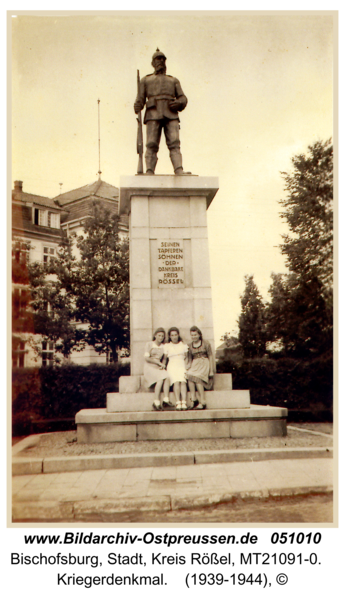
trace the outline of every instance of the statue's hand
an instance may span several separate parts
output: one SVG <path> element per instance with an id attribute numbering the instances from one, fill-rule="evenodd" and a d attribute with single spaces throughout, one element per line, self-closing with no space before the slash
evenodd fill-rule
<path id="1" fill-rule="evenodd" d="M 141 108 L 141 103 L 137 101 L 134 104 L 134 110 L 137 115 L 140 111 L 142 107 Z"/>
<path id="2" fill-rule="evenodd" d="M 181 102 L 176 99 L 175 100 L 171 100 L 168 105 L 170 110 L 174 112 L 179 112 L 177 111 L 181 110 Z"/>

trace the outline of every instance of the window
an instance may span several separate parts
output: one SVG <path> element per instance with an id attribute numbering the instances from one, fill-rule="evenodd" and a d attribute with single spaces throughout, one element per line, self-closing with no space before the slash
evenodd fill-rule
<path id="1" fill-rule="evenodd" d="M 25 352 L 26 354 L 25 346 L 25 342 L 21 341 L 14 351 L 13 349 L 12 356 L 12 364 L 13 368 L 17 368 L 19 367 L 21 368 L 25 366 Z"/>
<path id="2" fill-rule="evenodd" d="M 106 364 L 110 364 L 114 363 L 113 355 L 112 351 L 107 351 L 106 356 Z"/>
<path id="3" fill-rule="evenodd" d="M 16 288 L 13 291 L 13 306 L 14 312 L 17 312 L 17 314 L 25 312 L 26 309 L 29 302 L 29 293 L 28 289 L 24 289 Z"/>
<path id="4" fill-rule="evenodd" d="M 37 225 L 43 226 L 47 226 L 48 224 L 48 212 L 45 210 L 43 210 L 36 208 L 34 210 L 34 223 Z"/>
<path id="5" fill-rule="evenodd" d="M 48 227 L 59 229 L 60 227 L 60 215 L 57 213 L 48 212 Z"/>
<path id="6" fill-rule="evenodd" d="M 48 224 L 48 213 L 46 210 L 36 209 L 35 210 L 35 224 L 37 224 L 41 226 L 47 226 Z"/>
<path id="7" fill-rule="evenodd" d="M 36 208 L 34 210 L 34 224 L 47 227 L 58 229 L 60 228 L 60 214 L 53 212 Z"/>
<path id="8" fill-rule="evenodd" d="M 16 262 L 21 264 L 25 264 L 30 261 L 29 260 L 29 243 L 16 241 L 13 246 L 12 251 L 12 255 Z"/>
<path id="9" fill-rule="evenodd" d="M 42 366 L 52 366 L 54 363 L 54 343 L 45 341 L 46 342 L 42 342 Z"/>
<path id="10" fill-rule="evenodd" d="M 55 249 L 51 247 L 43 247 L 43 263 L 48 264 L 54 257 L 55 253 Z"/>
<path id="11" fill-rule="evenodd" d="M 43 304 L 43 308 L 45 312 L 49 315 L 53 317 L 53 313 L 54 315 L 52 308 L 51 303 L 47 301 L 44 301 Z"/>

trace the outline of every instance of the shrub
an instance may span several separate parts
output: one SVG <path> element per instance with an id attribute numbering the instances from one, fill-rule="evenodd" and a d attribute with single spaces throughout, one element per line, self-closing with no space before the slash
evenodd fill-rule
<path id="1" fill-rule="evenodd" d="M 15 369 L 12 376 L 13 389 L 12 401 L 13 431 L 16 435 L 24 435 L 34 431 L 32 423 L 36 421 L 52 420 L 73 422 L 76 413 L 83 408 L 104 408 L 106 404 L 106 393 L 118 391 L 118 380 L 120 376 L 129 374 L 129 365 L 116 363 L 109 365 L 92 365 L 88 366 L 66 365 L 55 367 L 27 368 Z"/>
<path id="2" fill-rule="evenodd" d="M 289 408 L 290 416 L 298 416 L 316 419 L 331 419 L 333 402 L 333 363 L 332 356 L 328 354 L 308 361 L 300 359 L 285 358 L 275 359 L 266 358 L 248 359 L 241 361 L 235 361 L 228 358 L 217 363 L 217 372 L 232 372 L 234 389 L 249 389 L 252 404 L 277 406 Z"/>

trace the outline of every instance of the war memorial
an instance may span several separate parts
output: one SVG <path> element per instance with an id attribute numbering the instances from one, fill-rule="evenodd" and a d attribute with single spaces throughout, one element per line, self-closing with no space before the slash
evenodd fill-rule
<path id="1" fill-rule="evenodd" d="M 232 374 L 213 374 L 213 389 L 205 391 L 206 410 L 191 410 L 190 393 L 187 399 L 187 410 L 176 410 L 174 394 L 170 392 L 170 405 L 159 411 L 152 410 L 152 389 L 148 387 L 143 375 L 145 346 L 159 327 L 167 331 L 174 326 L 178 328 L 182 338 L 186 343 L 190 338 L 190 327 L 195 325 L 214 349 L 211 278 L 208 249 L 207 210 L 217 193 L 219 186 L 217 177 L 192 174 L 183 170 L 179 136 L 179 113 L 187 106 L 187 99 L 178 80 L 166 74 L 165 55 L 157 49 L 152 58 L 154 73 L 138 81 L 138 94 L 133 108 L 138 117 L 138 147 L 139 161 L 137 175 L 120 177 L 120 213 L 129 215 L 130 261 L 130 299 L 131 375 L 119 379 L 119 393 L 108 393 L 104 409 L 82 409 L 76 416 L 78 443 L 207 438 L 242 438 L 286 435 L 287 408 L 252 405 L 250 401 L 250 391 L 232 389 Z M 168 147 L 174 174 L 156 175 L 155 171 L 162 129 Z M 144 107 L 146 131 L 145 175 L 142 164 L 143 142 L 141 124 L 141 111 Z"/>

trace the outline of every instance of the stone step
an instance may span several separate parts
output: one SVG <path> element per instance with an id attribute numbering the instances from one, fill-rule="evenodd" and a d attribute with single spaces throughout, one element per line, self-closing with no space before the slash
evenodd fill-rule
<path id="1" fill-rule="evenodd" d="M 221 409 L 197 411 L 171 411 L 129 412 L 109 412 L 105 409 L 83 409 L 76 414 L 77 433 L 78 443 L 85 443 L 174 439 L 228 438 L 282 436 L 286 435 L 286 426 L 287 408 L 265 407 L 252 405 L 248 408 L 240 409 Z"/>
<path id="2" fill-rule="evenodd" d="M 140 392 L 136 393 L 107 393 L 106 411 L 110 413 L 117 412 L 143 412 L 152 410 L 153 394 L 146 392 Z M 212 409 L 250 408 L 250 397 L 249 390 L 223 390 L 221 391 L 205 391 L 205 397 L 207 408 Z M 175 395 L 170 391 L 170 399 L 175 405 Z M 188 405 L 191 406 L 190 393 L 188 393 Z M 172 408 L 167 410 L 173 411 L 176 409 Z M 161 394 L 161 402 L 163 398 L 163 394 Z"/>
<path id="3" fill-rule="evenodd" d="M 150 388 L 148 388 L 143 375 L 133 375 L 129 376 L 121 376 L 119 379 L 119 393 L 129 393 L 146 392 L 153 393 L 153 386 Z M 213 389 L 214 391 L 227 390 L 232 390 L 232 375 L 228 373 L 218 373 L 214 375 Z"/>

